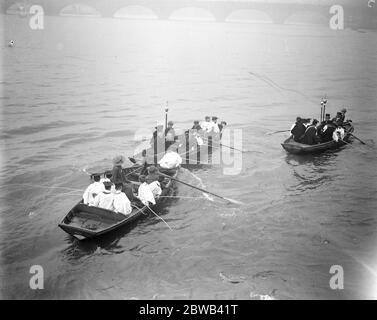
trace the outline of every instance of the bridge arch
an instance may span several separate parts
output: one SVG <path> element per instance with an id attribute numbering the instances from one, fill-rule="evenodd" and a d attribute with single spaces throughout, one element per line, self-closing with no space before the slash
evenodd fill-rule
<path id="1" fill-rule="evenodd" d="M 328 25 L 330 17 L 330 16 L 328 12 L 316 12 L 305 10 L 301 10 L 295 12 L 291 14 L 285 19 L 284 23 L 287 24 L 295 24 L 308 25 L 319 24 L 324 25 Z"/>
<path id="2" fill-rule="evenodd" d="M 225 21 L 228 22 L 232 22 L 251 23 L 273 23 L 273 20 L 271 16 L 267 13 L 263 11 L 251 9 L 240 9 L 232 12 L 226 17 Z"/>
<path id="3" fill-rule="evenodd" d="M 176 9 L 169 14 L 168 18 L 172 20 L 186 20 L 205 21 L 216 21 L 216 17 L 211 11 L 206 8 L 196 7 L 184 7 Z"/>
<path id="4" fill-rule="evenodd" d="M 94 7 L 87 4 L 81 3 L 72 3 L 66 5 L 60 10 L 59 15 L 62 16 L 78 16 L 97 17 L 101 17 L 101 13 Z"/>
<path id="5" fill-rule="evenodd" d="M 137 5 L 130 5 L 121 8 L 116 11 L 113 16 L 115 18 L 137 19 L 158 19 L 158 17 L 156 13 L 151 9 L 143 6 Z"/>

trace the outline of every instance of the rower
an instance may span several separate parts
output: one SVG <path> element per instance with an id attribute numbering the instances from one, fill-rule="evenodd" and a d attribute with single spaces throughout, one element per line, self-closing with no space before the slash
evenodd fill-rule
<path id="1" fill-rule="evenodd" d="M 94 182 L 88 186 L 83 195 L 83 203 L 86 204 L 91 204 L 94 200 L 94 198 L 104 190 L 104 185 L 101 181 L 100 183 L 100 176 L 98 175 L 94 175 L 93 178 Z"/>
<path id="2" fill-rule="evenodd" d="M 149 206 L 149 204 L 156 204 L 154 196 L 149 185 L 146 181 L 146 177 L 144 175 L 140 175 L 139 178 L 140 183 L 141 183 L 138 189 L 138 193 L 137 197 L 144 205 Z"/>
<path id="3" fill-rule="evenodd" d="M 146 182 L 149 184 L 153 182 L 154 181 L 158 181 L 160 174 L 159 176 L 158 170 L 155 166 L 151 165 L 153 166 L 148 167 L 147 172 L 148 170 L 148 175 L 146 177 Z"/>
<path id="4" fill-rule="evenodd" d="M 346 108 L 343 108 L 341 111 L 342 115 L 341 122 L 342 125 L 345 121 L 345 117 L 347 110 Z"/>
<path id="5" fill-rule="evenodd" d="M 112 182 L 105 182 L 104 185 L 105 190 L 104 190 L 95 197 L 93 203 L 89 205 L 109 210 L 113 210 L 113 194 L 111 191 Z"/>
<path id="6" fill-rule="evenodd" d="M 291 130 L 291 134 L 293 135 L 295 143 L 296 142 L 300 142 L 304 135 L 306 130 L 306 128 L 301 117 L 297 117 L 296 119 L 296 123 L 294 125 Z"/>
<path id="7" fill-rule="evenodd" d="M 132 211 L 131 203 L 127 196 L 126 195 L 122 190 L 123 184 L 119 183 L 115 185 L 115 192 L 113 195 L 113 205 L 114 209 L 113 210 L 118 213 L 121 213 L 125 215 L 129 215 Z"/>

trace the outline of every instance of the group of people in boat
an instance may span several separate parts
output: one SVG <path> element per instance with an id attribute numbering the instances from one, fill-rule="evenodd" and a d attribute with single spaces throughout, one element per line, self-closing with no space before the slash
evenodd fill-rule
<path id="1" fill-rule="evenodd" d="M 345 135 L 344 125 L 346 121 L 345 120 L 345 115 L 347 111 L 344 107 L 341 111 L 337 112 L 337 115 L 333 118 L 331 118 L 330 114 L 326 114 L 324 119 L 320 124 L 317 119 L 313 119 L 310 123 L 310 119 L 304 119 L 298 116 L 295 123 L 292 127 L 290 131 L 292 135 L 295 142 L 297 142 L 309 145 L 315 145 L 315 144 L 328 142 L 333 140 L 338 141 L 343 139 Z"/>
<path id="2" fill-rule="evenodd" d="M 83 203 L 92 206 L 117 212 L 126 215 L 130 214 L 132 211 L 131 201 L 138 201 L 147 206 L 156 204 L 156 199 L 161 196 L 163 190 L 166 186 L 167 182 L 164 176 L 161 175 L 157 167 L 152 165 L 148 167 L 146 161 L 143 166 L 135 166 L 140 172 L 139 179 L 139 183 L 128 180 L 123 168 L 125 160 L 124 156 L 116 156 L 113 160 L 113 168 L 111 172 L 107 172 L 102 180 L 98 174 L 93 175 L 94 182 L 88 186 L 83 195 Z M 169 169 L 178 167 L 182 162 L 182 158 L 176 153 L 172 151 L 168 151 L 158 164 L 162 168 Z M 133 192 L 137 187 L 137 193 Z"/>

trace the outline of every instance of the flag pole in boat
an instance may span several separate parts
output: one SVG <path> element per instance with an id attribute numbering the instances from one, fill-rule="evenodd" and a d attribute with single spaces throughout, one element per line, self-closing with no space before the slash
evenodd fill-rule
<path id="1" fill-rule="evenodd" d="M 196 189 L 200 191 L 214 196 L 222 199 L 229 202 L 240 205 L 242 204 L 242 202 L 228 198 L 224 197 L 219 195 L 203 189 L 192 185 L 183 181 L 180 180 L 172 177 L 163 173 L 159 172 L 159 174 L 169 179 L 179 182 L 192 188 Z"/>

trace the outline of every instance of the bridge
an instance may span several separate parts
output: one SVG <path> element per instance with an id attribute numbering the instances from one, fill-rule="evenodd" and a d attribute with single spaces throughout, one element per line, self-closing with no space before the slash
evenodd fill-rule
<path id="1" fill-rule="evenodd" d="M 346 27 L 355 25 L 364 27 L 377 26 L 376 15 L 377 17 L 377 4 L 368 6 L 368 0 L 357 1 L 353 0 L 315 0 L 298 1 L 291 0 L 284 3 L 282 1 L 276 2 L 273 0 L 258 1 L 248 0 L 75 0 L 3 0 L 0 7 L 1 13 L 5 13 L 11 8 L 17 7 L 21 10 L 26 10 L 32 5 L 38 5 L 42 6 L 46 15 L 59 15 L 69 6 L 81 4 L 90 7 L 102 17 L 114 17 L 117 11 L 123 8 L 136 6 L 146 8 L 150 10 L 160 19 L 169 19 L 177 10 L 185 8 L 196 8 L 203 9 L 212 14 L 215 20 L 221 22 L 225 21 L 233 12 L 240 10 L 253 10 L 265 13 L 273 23 L 283 24 L 290 17 L 296 13 L 301 13 L 305 12 L 316 13 L 324 17 L 328 22 L 331 18 L 330 9 L 332 5 L 342 5 L 344 9 Z"/>

